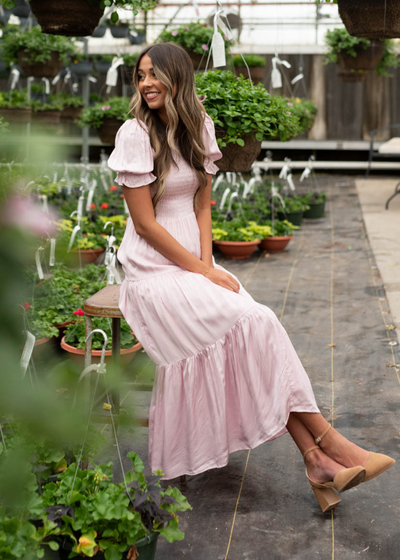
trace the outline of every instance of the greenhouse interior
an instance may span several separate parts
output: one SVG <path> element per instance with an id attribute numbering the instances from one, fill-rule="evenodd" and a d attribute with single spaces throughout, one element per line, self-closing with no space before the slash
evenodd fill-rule
<path id="1" fill-rule="evenodd" d="M 143 0 L 0 0 L 0 252 L 2 317 L 0 321 L 0 560 L 92 558 L 99 560 L 313 560 L 400 559 L 400 473 L 396 461 L 400 456 L 400 96 L 400 5 L 398 0 L 244 0 L 236 2 Z"/>

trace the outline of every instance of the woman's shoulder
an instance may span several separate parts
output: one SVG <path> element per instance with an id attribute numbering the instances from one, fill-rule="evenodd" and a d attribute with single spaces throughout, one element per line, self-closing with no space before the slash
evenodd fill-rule
<path id="1" fill-rule="evenodd" d="M 142 122 L 140 122 L 135 118 L 133 119 L 129 119 L 123 123 L 118 131 L 118 135 L 125 137 L 133 136 L 145 139 L 148 139 L 149 137 L 147 126 Z"/>

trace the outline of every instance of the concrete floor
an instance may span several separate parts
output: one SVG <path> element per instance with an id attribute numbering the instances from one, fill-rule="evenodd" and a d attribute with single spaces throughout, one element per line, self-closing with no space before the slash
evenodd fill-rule
<path id="1" fill-rule="evenodd" d="M 281 319 L 310 377 L 321 412 L 343 434 L 369 450 L 386 452 L 400 461 L 400 375 L 395 365 L 400 363 L 399 347 L 395 330 L 385 329 L 393 323 L 384 286 L 366 232 L 356 188 L 352 178 L 325 178 L 322 185 L 329 197 L 325 219 L 306 222 L 283 254 L 266 256 L 257 254 L 247 261 L 218 260 L 237 276 L 256 300 L 271 307 Z M 185 487 L 175 480 L 170 483 L 179 487 L 194 508 L 180 517 L 180 525 L 186 534 L 184 541 L 169 544 L 160 538 L 156 560 L 186 559 L 191 560 L 277 560 L 291 558 L 298 560 L 347 560 L 365 558 L 376 560 L 398 560 L 400 556 L 400 462 L 380 477 L 342 494 L 342 503 L 333 511 L 323 515 L 305 477 L 302 459 L 289 434 L 251 451 L 232 454 L 228 466 L 188 478 Z M 147 429 L 120 428 L 119 434 L 122 454 L 134 449 L 147 461 Z M 140 410 L 148 406 L 149 394 L 123 393 L 123 406 L 127 411 L 136 402 Z M 118 461 L 108 425 L 103 427 L 104 433 L 110 433 L 110 445 L 102 454 L 104 459 Z"/>

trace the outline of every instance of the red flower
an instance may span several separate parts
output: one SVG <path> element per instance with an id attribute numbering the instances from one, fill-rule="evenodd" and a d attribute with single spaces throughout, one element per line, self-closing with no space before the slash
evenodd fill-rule
<path id="1" fill-rule="evenodd" d="M 125 198 L 123 194 L 119 196 L 122 198 L 120 199 L 124 199 Z"/>
<path id="2" fill-rule="evenodd" d="M 78 309 L 78 310 L 72 313 L 75 315 L 84 316 L 85 314 L 83 310 L 82 309 Z"/>
<path id="3" fill-rule="evenodd" d="M 79 289 L 79 286 L 73 286 L 73 290 L 74 288 L 75 290 Z"/>
<path id="4" fill-rule="evenodd" d="M 102 209 L 108 209 L 108 207 L 109 207 L 107 203 L 102 203 L 101 206 Z"/>
<path id="5" fill-rule="evenodd" d="M 210 204 L 213 205 L 217 204 L 216 203 L 216 201 L 215 200 L 211 200 Z"/>
<path id="6" fill-rule="evenodd" d="M 90 207 L 92 209 L 96 209 L 96 205 L 95 204 L 91 204 Z"/>
<path id="7" fill-rule="evenodd" d="M 109 190 L 114 191 L 115 191 L 119 188 L 117 186 L 113 185 L 111 186 L 110 186 Z"/>
<path id="8" fill-rule="evenodd" d="M 24 310 L 28 310 L 31 309 L 31 305 L 27 302 L 23 302 L 25 303 L 22 303 L 22 306 L 26 309 Z"/>

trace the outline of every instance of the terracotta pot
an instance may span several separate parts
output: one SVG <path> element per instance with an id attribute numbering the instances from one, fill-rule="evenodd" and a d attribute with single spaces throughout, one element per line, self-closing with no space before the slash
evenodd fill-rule
<path id="1" fill-rule="evenodd" d="M 8 122 L 17 122 L 21 123 L 22 122 L 26 123 L 31 121 L 32 116 L 32 112 L 31 107 L 12 107 L 8 108 L 0 108 L 0 115 Z"/>
<path id="2" fill-rule="evenodd" d="M 257 158 L 261 151 L 261 141 L 258 141 L 249 136 L 244 138 L 245 145 L 242 147 L 237 144 L 228 143 L 226 147 L 220 148 L 223 155 L 222 159 L 216 161 L 215 163 L 222 172 L 249 172 L 253 163 Z M 225 135 L 226 131 L 220 127 L 216 126 L 216 137 L 220 138 Z"/>
<path id="3" fill-rule="evenodd" d="M 238 241 L 240 242 L 214 240 L 214 245 L 223 253 L 225 257 L 235 259 L 242 259 L 249 258 L 256 249 L 261 242 L 260 240 L 252 241 L 248 242 Z"/>
<path id="4" fill-rule="evenodd" d="M 45 62 L 35 62 L 31 63 L 24 59 L 29 59 L 29 52 L 24 49 L 20 49 L 18 52 L 18 61 L 21 68 L 27 77 L 44 77 L 51 78 L 57 76 L 63 66 L 63 62 L 60 58 L 59 53 L 55 52 L 51 52 L 51 59 Z"/>
<path id="5" fill-rule="evenodd" d="M 64 107 L 61 113 L 61 122 L 70 123 L 72 123 L 81 116 L 82 108 L 78 107 L 79 108 L 71 107 Z"/>
<path id="6" fill-rule="evenodd" d="M 81 0 L 34 0 L 31 4 L 31 8 L 38 21 L 41 26 L 44 33 L 68 36 L 85 36 L 92 35 L 99 22 L 100 19 L 104 12 L 104 8 L 100 8 L 100 1 L 97 3 L 91 3 Z"/>
<path id="7" fill-rule="evenodd" d="M 115 142 L 115 137 L 117 133 L 123 122 L 115 118 L 105 118 L 103 123 L 99 129 L 97 129 L 98 135 L 101 141 L 105 144 L 112 146 L 114 146 Z"/>
<path id="8" fill-rule="evenodd" d="M 266 71 L 266 66 L 257 66 L 255 67 L 249 67 L 250 71 L 250 75 L 252 80 L 254 84 L 257 84 L 263 82 L 265 77 Z M 249 78 L 249 74 L 246 66 L 239 66 L 235 68 L 235 72 L 237 76 L 242 74 L 245 78 Z"/>
<path id="9" fill-rule="evenodd" d="M 46 110 L 42 111 L 34 112 L 32 116 L 32 120 L 37 123 L 55 124 L 59 124 L 60 123 L 61 115 L 61 111 L 49 110 Z"/>
<path id="10" fill-rule="evenodd" d="M 78 264 L 81 260 L 82 265 L 90 264 L 95 262 L 98 258 L 106 249 L 102 248 L 100 249 L 91 249 L 71 250 L 71 253 L 75 256 L 75 260 Z M 80 260 L 79 258 L 79 252 L 80 254 Z"/>
<path id="11" fill-rule="evenodd" d="M 43 352 L 45 350 L 49 347 L 48 344 L 49 343 L 51 339 L 47 337 L 44 337 L 40 339 L 36 339 L 32 355 L 34 359 L 37 359 Z"/>
<path id="12" fill-rule="evenodd" d="M 262 240 L 259 247 L 261 251 L 265 251 L 269 253 L 278 253 L 283 251 L 289 243 L 293 236 L 280 236 L 278 237 L 269 237 Z"/>
<path id="13" fill-rule="evenodd" d="M 339 13 L 350 35 L 373 39 L 396 38 L 400 38 L 400 2 L 397 0 L 338 0 Z"/>
<path id="14" fill-rule="evenodd" d="M 82 366 L 84 365 L 85 351 L 84 349 L 79 349 L 65 342 L 65 335 L 61 341 L 61 348 L 67 352 L 68 352 L 72 360 Z M 128 364 L 136 352 L 142 348 L 141 342 L 139 342 L 130 348 L 120 350 L 120 363 L 122 367 Z M 99 363 L 101 358 L 102 350 L 92 350 L 92 363 Z M 112 359 L 112 350 L 106 350 L 105 355 L 105 363 L 111 363 Z"/>

